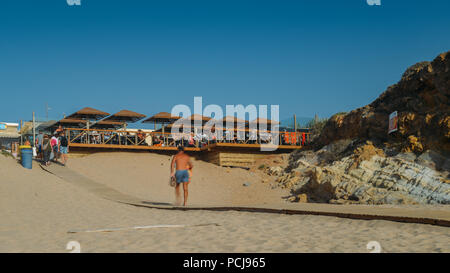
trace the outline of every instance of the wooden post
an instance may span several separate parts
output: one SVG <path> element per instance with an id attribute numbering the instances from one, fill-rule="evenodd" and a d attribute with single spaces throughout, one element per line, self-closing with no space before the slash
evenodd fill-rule
<path id="1" fill-rule="evenodd" d="M 294 131 L 297 132 L 297 123 L 296 116 L 294 113 Z"/>
<path id="2" fill-rule="evenodd" d="M 23 145 L 23 132 L 19 135 L 21 135 L 20 138 L 20 145 Z M 23 120 L 20 120 L 20 131 L 24 130 L 23 129 Z"/>
<path id="3" fill-rule="evenodd" d="M 32 129 L 33 135 L 33 142 L 32 147 L 35 147 L 35 139 L 36 141 L 35 136 L 35 112 L 33 112 L 32 119 L 33 123 L 32 121 L 33 127 L 33 131 Z"/>
<path id="4" fill-rule="evenodd" d="M 90 130 L 89 132 L 90 126 L 90 122 L 91 121 L 87 120 L 87 124 L 86 129 L 87 127 L 87 133 L 86 131 L 87 135 L 87 140 L 86 140 L 87 142 L 85 143 L 90 144 Z"/>
<path id="5" fill-rule="evenodd" d="M 163 121 L 162 125 L 162 129 L 163 139 L 163 143 L 166 144 L 165 129 L 165 125 L 164 127 L 165 123 Z"/>

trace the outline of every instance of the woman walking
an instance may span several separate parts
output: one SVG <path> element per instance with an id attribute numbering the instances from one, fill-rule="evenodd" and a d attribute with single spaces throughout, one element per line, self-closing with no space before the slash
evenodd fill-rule
<path id="1" fill-rule="evenodd" d="M 46 167 L 47 166 L 51 163 L 49 163 L 50 160 L 50 156 L 52 149 L 49 137 L 48 135 L 44 135 L 42 145 L 43 159 L 43 163 Z"/>

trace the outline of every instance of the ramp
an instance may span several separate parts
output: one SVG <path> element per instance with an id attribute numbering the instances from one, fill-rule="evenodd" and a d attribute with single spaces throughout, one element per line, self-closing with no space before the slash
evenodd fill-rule
<path id="1" fill-rule="evenodd" d="M 103 184 L 94 181 L 68 168 L 55 164 L 48 167 L 41 166 L 42 169 L 68 182 L 83 188 L 88 191 L 102 198 L 116 202 L 141 207 L 172 210 L 198 210 L 221 211 L 236 211 L 251 212 L 270 213 L 293 214 L 308 215 L 331 216 L 343 218 L 369 220 L 384 220 L 409 223 L 427 224 L 450 227 L 450 210 L 425 208 L 395 208 L 377 207 L 366 205 L 344 205 L 322 204 L 307 203 L 297 204 L 285 204 L 246 206 L 189 206 L 185 207 L 175 206 L 169 203 L 154 202 L 147 200 L 142 200 L 133 196 L 122 193 Z"/>

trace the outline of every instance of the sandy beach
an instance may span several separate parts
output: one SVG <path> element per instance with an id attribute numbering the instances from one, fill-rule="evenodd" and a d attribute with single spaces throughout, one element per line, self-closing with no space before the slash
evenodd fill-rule
<path id="1" fill-rule="evenodd" d="M 113 188 L 121 192 L 140 198 L 157 202 L 174 203 L 174 189 L 168 186 L 170 170 L 171 156 L 148 153 L 134 153 L 120 152 L 118 153 L 100 153 L 71 159 L 68 167 L 93 180 Z M 268 184 L 261 183 L 264 174 L 237 168 L 226 168 L 192 158 L 194 165 L 192 183 L 189 184 L 189 205 L 222 205 L 253 204 L 267 204 L 280 202 L 284 196 L 288 195 L 288 191 L 277 189 L 271 190 Z M 244 186 L 244 183 L 249 183 L 249 186 Z"/>
<path id="2" fill-rule="evenodd" d="M 11 158 L 0 156 L 0 220 L 0 252 L 68 252 L 65 245 L 72 240 L 80 242 L 82 252 L 368 252 L 366 246 L 369 241 L 379 241 L 384 252 L 450 252 L 450 228 L 420 224 L 410 224 L 376 220 L 354 220 L 322 216 L 294 215 L 282 215 L 266 213 L 197 211 L 173 211 L 135 207 L 108 201 L 43 171 L 35 162 L 32 170 L 25 170 Z M 72 158 L 67 167 L 78 171 L 94 180 L 131 195 L 156 201 L 173 202 L 173 189 L 168 186 L 166 178 L 169 166 L 169 156 L 146 154 L 113 153 L 109 154 L 96 154 L 85 157 Z M 244 200 L 248 204 L 286 202 L 280 198 L 286 193 L 279 190 L 271 190 L 267 184 L 261 184 L 259 175 L 240 169 L 221 168 L 208 163 L 195 161 L 195 178 L 191 184 L 190 204 L 232 204 Z M 212 223 L 220 226 L 185 227 L 119 231 L 104 233 L 68 233 L 69 230 L 85 230 L 155 225 L 193 225 Z M 249 187 L 242 186 L 243 182 L 251 182 Z"/>

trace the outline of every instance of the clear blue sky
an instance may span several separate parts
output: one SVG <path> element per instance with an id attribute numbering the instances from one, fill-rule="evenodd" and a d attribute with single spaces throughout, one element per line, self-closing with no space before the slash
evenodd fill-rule
<path id="1" fill-rule="evenodd" d="M 192 105 L 194 96 L 203 96 L 204 104 L 280 104 L 280 119 L 290 117 L 293 112 L 300 116 L 314 116 L 327 117 L 337 112 L 350 110 L 370 103 L 390 85 L 397 82 L 406 68 L 419 61 L 430 60 L 442 52 L 450 50 L 450 1 L 381 0 L 382 6 L 368 6 L 365 0 L 316 1 L 214 0 L 153 1 L 149 0 L 82 0 L 82 6 L 68 6 L 65 0 L 3 0 L 0 5 L 0 86 L 2 102 L 0 121 L 13 122 L 30 119 L 32 110 L 40 117 L 44 117 L 46 101 L 51 108 L 49 114 L 51 118 L 61 118 L 63 113 L 69 114 L 85 106 L 89 106 L 112 113 L 122 109 L 129 109 L 148 115 L 161 111 L 170 111 L 173 105 L 181 103 Z"/>

